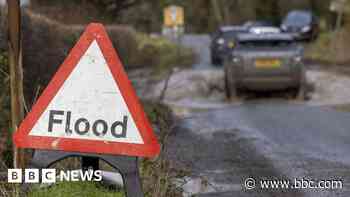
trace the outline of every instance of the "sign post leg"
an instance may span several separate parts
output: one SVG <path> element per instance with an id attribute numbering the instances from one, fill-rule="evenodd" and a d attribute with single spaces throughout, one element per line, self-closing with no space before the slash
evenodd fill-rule
<path id="1" fill-rule="evenodd" d="M 131 173 L 123 174 L 124 185 L 125 185 L 126 196 L 131 197 L 142 197 L 144 196 L 143 193 L 140 181 L 138 171 L 137 173 L 135 172 L 136 173 Z"/>
<path id="2" fill-rule="evenodd" d="M 143 190 L 142 192 L 142 187 L 139 175 L 138 161 L 138 157 L 124 157 L 126 158 L 122 159 L 119 157 L 102 155 L 101 158 L 102 159 L 108 163 L 113 167 L 120 170 L 119 171 L 123 178 L 124 183 L 124 187 L 126 194 L 127 197 L 144 197 Z"/>
<path id="3" fill-rule="evenodd" d="M 88 158 L 87 160 L 89 165 L 94 163 L 90 163 L 91 160 L 98 163 L 98 159 L 102 159 L 114 168 L 118 170 L 121 174 L 123 178 L 124 184 L 124 189 L 127 197 L 144 197 L 140 180 L 138 166 L 138 158 L 136 157 L 121 156 L 113 155 L 109 155 L 93 154 L 85 153 L 69 152 L 57 151 L 35 150 L 34 155 L 29 167 L 36 168 L 40 169 L 49 167 L 55 163 L 69 157 L 73 157 L 76 156 L 84 158 Z M 27 190 L 29 185 L 25 184 L 23 188 Z"/>

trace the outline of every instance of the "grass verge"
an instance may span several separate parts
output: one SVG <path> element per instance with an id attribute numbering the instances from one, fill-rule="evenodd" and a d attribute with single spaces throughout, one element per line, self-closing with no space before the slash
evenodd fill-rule
<path id="1" fill-rule="evenodd" d="M 32 103 L 36 95 L 36 91 L 38 87 L 45 87 L 51 78 L 53 74 L 79 36 L 84 27 L 78 26 L 72 27 L 68 27 L 48 19 L 43 16 L 39 16 L 34 13 L 28 12 L 23 19 L 23 41 L 24 53 L 23 62 L 25 71 L 25 89 L 26 103 Z M 124 27 L 106 27 L 109 33 L 114 45 L 122 56 L 127 58 L 125 62 L 137 65 L 149 66 L 153 70 L 155 75 L 162 74 L 176 66 L 189 66 L 193 64 L 194 60 L 194 54 L 192 50 L 175 44 L 160 36 L 152 36 L 136 32 Z M 172 184 L 172 178 L 180 176 L 177 170 L 173 169 L 171 165 L 167 160 L 165 154 L 167 139 L 172 127 L 171 114 L 170 110 L 165 106 L 158 103 L 145 102 L 144 105 L 147 113 L 155 127 L 162 147 L 162 152 L 159 157 L 152 159 L 143 159 L 140 163 L 140 168 L 144 189 L 146 196 L 153 197 L 175 197 L 180 196 L 181 191 Z M 7 62 L 6 53 L 0 53 L 0 129 L 1 135 L 9 132 L 10 105 L 8 67 Z M 40 189 L 29 195 L 56 196 L 69 197 L 70 193 L 63 195 L 60 189 L 67 187 L 64 182 L 46 189 Z M 4 139 L 9 138 L 4 143 L 0 143 L 0 153 L 2 153 L 2 160 L 8 160 L 7 166 L 9 166 L 12 160 L 11 151 L 11 135 L 9 134 Z M 79 196 L 88 196 L 80 193 L 92 188 L 93 192 L 102 192 L 99 196 L 104 196 L 105 189 L 94 185 L 78 184 L 72 188 L 71 193 L 75 193 L 79 192 Z M 10 187 L 0 185 L 0 191 L 7 192 L 5 196 L 17 195 Z M 71 160 L 74 162 L 68 162 L 64 167 L 78 166 L 76 160 Z M 44 53 L 37 53 L 38 49 Z M 3 147 L 5 143 L 9 145 L 7 147 Z M 132 42 L 134 36 L 136 42 Z"/>
<path id="2" fill-rule="evenodd" d="M 23 12 L 22 23 L 23 37 L 22 35 L 23 47 L 24 91 L 26 102 L 29 109 L 33 103 L 37 94 L 46 87 L 52 77 L 67 56 L 70 50 L 78 40 L 86 26 L 84 25 L 66 25 L 27 9 Z M 116 49 L 125 69 L 128 70 L 136 68 L 148 68 L 153 71 L 150 77 L 161 78 L 172 68 L 177 67 L 191 66 L 195 60 L 194 52 L 190 49 L 176 44 L 160 36 L 156 36 L 138 32 L 131 27 L 126 25 L 107 25 L 106 29 L 115 49 Z M 7 51 L 6 34 L 6 18 L 0 18 L 0 51 Z"/>
<path id="3" fill-rule="evenodd" d="M 305 50 L 305 56 L 306 60 L 323 64 L 344 65 L 350 62 L 350 58 L 347 53 L 349 49 L 350 38 L 349 40 L 347 30 L 343 29 L 337 32 L 322 32 L 319 36 L 317 40 L 312 43 L 306 45 Z"/>
<path id="4" fill-rule="evenodd" d="M 150 36 L 142 33 L 137 33 L 137 39 L 139 55 L 139 62 L 143 62 L 146 63 L 146 66 L 153 66 L 153 70 L 155 74 L 164 74 L 172 68 L 177 67 L 187 67 L 193 65 L 195 60 L 195 55 L 192 49 L 181 46 L 176 44 L 161 36 L 157 35 Z"/>
<path id="5" fill-rule="evenodd" d="M 31 191 L 28 195 L 28 197 L 49 197 L 47 196 L 54 197 L 75 197 L 79 196 L 90 197 L 124 197 L 124 192 L 120 191 L 116 191 L 110 190 L 96 183 L 90 182 L 61 182 L 46 188 L 36 188 Z"/>
<path id="6" fill-rule="evenodd" d="M 173 168 L 171 164 L 167 159 L 166 155 L 167 149 L 168 137 L 171 133 L 173 127 L 176 124 L 171 111 L 167 106 L 154 102 L 144 101 L 143 105 L 148 116 L 150 120 L 156 127 L 156 132 L 158 136 L 158 139 L 161 145 L 161 153 L 157 158 L 153 159 L 143 159 L 140 164 L 140 168 L 144 191 L 146 197 L 178 197 L 182 196 L 182 190 L 174 185 L 172 181 L 176 178 L 182 177 L 185 174 L 183 170 Z"/>
<path id="7" fill-rule="evenodd" d="M 143 190 L 146 197 L 178 197 L 182 196 L 182 190 L 173 184 L 173 179 L 181 177 L 185 175 L 184 171 L 178 169 L 174 169 L 171 164 L 167 159 L 166 154 L 168 139 L 173 127 L 174 121 L 171 110 L 166 106 L 158 103 L 147 101 L 143 101 L 143 105 L 148 116 L 154 127 L 160 143 L 161 145 L 161 152 L 159 156 L 153 159 L 140 159 L 140 171 Z M 124 195 L 122 188 L 116 189 L 111 189 L 100 184 L 101 183 L 85 182 L 59 182 L 54 185 L 44 188 L 37 185 L 33 185 L 30 191 L 26 195 L 29 197 L 69 197 L 82 196 L 87 197 L 112 196 L 123 197 Z M 80 158 L 68 158 L 52 166 L 62 170 L 67 169 L 78 169 L 80 166 Z M 13 197 L 22 196 L 24 195 L 18 195 L 18 187 L 13 184 L 0 185 L 0 196 Z M 106 170 L 114 170 L 103 165 L 101 165 L 101 169 Z"/>
<path id="8" fill-rule="evenodd" d="M 8 166 L 12 164 L 12 156 L 11 149 L 12 145 L 10 129 L 10 86 L 9 88 L 10 80 L 7 53 L 5 52 L 1 52 L 0 50 L 0 154 L 3 162 Z"/>
<path id="9" fill-rule="evenodd" d="M 350 104 L 344 104 L 340 105 L 336 105 L 331 107 L 338 111 L 345 112 L 350 112 Z"/>

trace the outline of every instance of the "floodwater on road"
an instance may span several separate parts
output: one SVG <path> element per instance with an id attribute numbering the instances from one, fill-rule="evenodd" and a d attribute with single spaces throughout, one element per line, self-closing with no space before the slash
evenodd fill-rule
<path id="1" fill-rule="evenodd" d="M 226 102 L 224 90 L 224 73 L 222 69 L 216 68 L 211 69 L 191 69 L 183 70 L 172 75 L 169 82 L 165 98 L 165 102 L 175 107 L 193 109 L 201 109 L 224 108 L 228 106 L 242 104 L 244 100 L 234 103 Z M 307 71 L 307 75 L 308 83 L 311 87 L 308 93 L 308 98 L 303 104 L 310 105 L 324 106 L 345 104 L 350 103 L 350 76 L 324 70 L 317 70 L 312 68 Z M 278 94 L 267 99 L 263 97 L 262 100 L 274 101 L 290 103 L 295 103 L 296 101 L 287 97 L 282 91 L 282 95 Z M 155 85 L 152 92 L 148 91 L 149 97 L 155 96 L 159 95 L 164 86 L 164 81 Z"/>
<path id="2" fill-rule="evenodd" d="M 350 103 L 350 76 L 324 69 L 316 65 L 307 66 L 307 78 L 311 88 L 308 94 L 308 100 L 304 102 L 297 102 L 292 99 L 275 97 L 240 101 L 233 103 L 226 101 L 224 91 L 223 68 L 210 66 L 209 35 L 186 35 L 182 40 L 183 44 L 193 48 L 198 54 L 198 62 L 192 68 L 178 71 L 171 76 L 165 96 L 164 102 L 170 106 L 178 117 L 178 124 L 170 136 L 167 155 L 173 166 L 189 172 L 186 176 L 173 181 L 183 188 L 183 196 L 220 197 L 270 197 L 274 196 L 283 197 L 297 197 L 301 196 L 310 197 L 331 197 L 335 196 L 346 197 L 350 196 L 350 123 L 350 113 L 336 111 L 328 106 Z M 342 189 L 277 189 L 264 190 L 258 187 L 249 191 L 243 186 L 246 178 L 255 178 L 257 182 L 262 179 L 287 180 L 301 179 L 322 180 L 342 180 Z M 139 90 L 139 94 L 146 98 L 157 99 L 166 81 L 161 81 L 144 90 Z"/>
<path id="3" fill-rule="evenodd" d="M 243 102 L 233 103 L 229 103 L 225 101 L 224 86 L 224 74 L 222 66 L 212 66 L 210 60 L 210 38 L 207 34 L 199 35 L 190 35 L 184 36 L 181 40 L 184 46 L 191 47 L 196 53 L 198 57 L 196 64 L 190 69 L 181 70 L 171 76 L 166 93 L 165 102 L 175 107 L 189 109 L 201 109 L 224 108 L 228 106 L 239 104 Z M 342 74 L 338 72 L 330 72 L 330 69 L 322 69 L 322 67 L 317 65 L 307 65 L 307 78 L 310 89 L 308 93 L 308 99 L 304 104 L 323 106 L 345 104 L 350 103 L 350 75 Z M 141 94 L 148 98 L 157 97 L 163 89 L 165 81 L 162 81 L 152 87 L 152 91 L 148 90 Z M 277 97 L 272 97 L 272 100 L 281 100 L 286 102 L 286 99 L 277 94 Z M 289 98 L 287 102 L 295 102 Z M 331 64 L 328 68 L 332 68 Z"/>

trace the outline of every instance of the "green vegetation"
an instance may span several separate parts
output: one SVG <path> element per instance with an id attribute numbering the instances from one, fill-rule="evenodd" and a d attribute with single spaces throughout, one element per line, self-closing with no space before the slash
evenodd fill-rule
<path id="1" fill-rule="evenodd" d="M 92 1 L 80 0 L 71 1 L 65 0 L 53 0 L 49 1 L 45 0 L 32 0 L 33 5 L 31 9 L 48 15 L 58 19 L 67 24 L 86 24 L 92 19 L 106 23 L 119 24 L 128 24 L 133 26 L 139 31 L 148 32 L 160 32 L 163 21 L 163 8 L 171 4 L 182 5 L 185 9 L 185 14 L 186 30 L 193 33 L 206 33 L 214 31 L 218 25 L 229 25 L 240 24 L 248 20 L 270 20 L 276 23 L 280 22 L 281 18 L 291 9 L 311 9 L 319 16 L 327 21 L 331 26 L 334 21 L 333 14 L 329 10 L 330 0 L 193 0 L 189 1 L 173 0 L 149 0 L 145 1 L 139 0 L 90 0 Z M 56 17 L 61 15 L 64 12 L 65 17 Z"/>
<path id="2" fill-rule="evenodd" d="M 185 14 L 186 32 L 197 33 L 206 33 L 213 32 L 220 25 L 236 25 L 241 24 L 249 20 L 268 20 L 278 25 L 287 12 L 294 9 L 303 9 L 312 10 L 320 19 L 322 33 L 316 43 L 307 47 L 306 54 L 307 59 L 329 63 L 345 64 L 350 60 L 346 52 L 350 43 L 346 40 L 348 16 L 345 14 L 343 33 L 335 35 L 331 31 L 335 26 L 337 14 L 329 9 L 331 0 L 251 0 L 247 1 L 235 0 L 195 0 L 191 1 L 169 0 L 151 0 L 147 1 L 135 0 L 124 0 L 117 3 L 113 0 L 89 1 L 78 0 L 73 2 L 71 1 L 59 1 L 53 0 L 49 2 L 42 0 L 33 0 L 33 5 L 31 9 L 39 13 L 44 13 L 66 24 L 86 24 L 93 19 L 104 23 L 115 24 L 127 24 L 139 31 L 150 33 L 151 32 L 160 32 L 163 24 L 163 9 L 170 4 L 176 4 L 185 7 Z M 153 42 L 163 43 L 163 41 L 153 37 L 136 35 L 135 38 L 130 39 L 126 37 L 128 45 L 122 44 L 123 47 L 118 47 L 124 39 L 115 42 L 117 47 L 123 55 L 123 61 L 127 66 L 134 65 L 140 66 L 141 65 L 153 66 L 157 73 L 161 73 L 165 70 L 174 65 L 186 65 L 193 60 L 193 55 L 182 49 L 180 51 L 185 51 L 180 59 L 177 56 L 177 49 L 168 44 L 159 46 Z M 130 47 L 131 40 L 137 40 L 142 42 Z M 128 47 L 129 53 L 124 53 L 123 50 Z M 79 13 L 75 10 L 79 7 Z M 135 51 L 136 47 L 141 50 Z M 63 15 L 59 18 L 55 16 Z M 121 34 L 126 36 L 131 34 Z M 124 54 L 134 54 L 130 56 Z"/>
<path id="3" fill-rule="evenodd" d="M 165 154 L 167 146 L 167 138 L 172 130 L 173 118 L 171 110 L 166 106 L 155 102 L 143 101 L 143 105 L 146 113 L 158 132 L 159 140 L 161 144 L 162 150 L 161 154 L 155 159 L 142 159 L 140 162 L 140 171 L 143 188 L 146 197 L 177 197 L 181 196 L 181 189 L 177 188 L 171 181 L 175 178 L 183 177 L 187 172 L 177 169 L 173 169 L 165 157 Z M 34 185 L 28 195 L 28 197 L 45 197 L 49 196 L 54 197 L 71 197 L 76 196 L 93 197 L 97 197 L 101 196 L 105 197 L 112 196 L 123 197 L 125 193 L 121 190 L 111 190 L 98 183 L 86 182 L 61 182 L 54 185 L 46 187 L 39 187 L 39 185 Z M 68 158 L 52 166 L 58 169 L 77 169 L 80 165 L 80 159 L 76 158 Z M 14 197 L 18 190 L 14 184 L 0 184 L 0 193 L 4 194 L 5 196 Z M 100 167 L 105 170 L 114 170 L 109 166 L 104 163 Z"/>
<path id="4" fill-rule="evenodd" d="M 73 2 L 69 1 L 55 1 L 33 0 L 33 5 L 31 9 L 39 13 L 44 13 L 66 24 L 84 24 L 90 22 L 91 18 L 111 24 L 127 24 L 139 31 L 150 33 L 151 32 L 160 32 L 163 24 L 163 9 L 170 4 L 176 4 L 185 7 L 185 14 L 186 32 L 197 33 L 206 33 L 213 32 L 220 25 L 236 25 L 241 24 L 249 20 L 268 20 L 278 25 L 287 12 L 294 9 L 305 9 L 312 10 L 320 19 L 322 33 L 319 38 L 315 43 L 306 47 L 306 58 L 316 61 L 341 64 L 347 63 L 350 59 L 347 54 L 349 43 L 346 38 L 348 34 L 347 27 L 348 17 L 346 13 L 343 23 L 344 23 L 344 29 L 338 34 L 330 33 L 335 26 L 337 14 L 329 9 L 331 0 L 251 0 L 247 1 L 235 0 L 196 0 L 190 1 L 168 0 L 151 0 L 147 1 L 135 0 L 124 0 L 117 3 L 112 0 L 90 1 L 77 0 Z M 190 64 L 194 59 L 193 54 L 187 49 L 181 49 L 181 57 L 178 59 L 177 46 L 170 43 L 163 42 L 162 38 L 148 36 L 134 32 L 131 34 L 122 34 L 125 39 L 114 42 L 120 52 L 123 56 L 123 61 L 127 66 L 134 65 L 140 66 L 141 65 L 154 66 L 155 73 L 161 73 L 171 67 Z M 76 7 L 80 7 L 79 15 L 76 14 Z M 122 44 L 123 47 L 118 47 L 126 40 L 129 45 Z M 129 52 L 124 54 L 123 50 L 128 47 Z M 131 43 L 135 43 L 136 39 L 138 43 L 130 48 Z M 59 18 L 56 17 L 57 13 L 60 15 L 66 15 Z M 133 35 L 131 39 L 126 35 Z"/>
<path id="5" fill-rule="evenodd" d="M 61 182 L 51 186 L 50 186 L 46 188 L 36 188 L 31 191 L 28 195 L 28 197 L 49 197 L 47 196 L 54 197 L 75 197 L 79 196 L 90 197 L 124 197 L 124 192 L 120 191 L 117 191 L 109 190 L 100 185 L 96 183 L 88 182 Z"/>
<path id="6" fill-rule="evenodd" d="M 139 33 L 137 36 L 139 54 L 138 58 L 140 63 L 143 62 L 148 66 L 154 66 L 154 70 L 156 74 L 160 74 L 174 67 L 178 67 L 191 66 L 194 62 L 195 56 L 192 50 L 188 48 L 183 47 L 171 42 L 165 38 L 160 36 L 150 36 L 145 34 Z"/>
<path id="7" fill-rule="evenodd" d="M 345 112 L 350 112 L 350 104 L 341 104 L 343 105 L 338 105 L 332 106 L 332 108 L 338 111 Z"/>
<path id="8" fill-rule="evenodd" d="M 322 31 L 320 35 L 316 41 L 306 47 L 306 51 L 305 55 L 307 59 L 323 63 L 330 64 L 346 65 L 346 64 L 350 63 L 350 57 L 348 54 L 350 43 L 350 39 L 349 35 L 350 31 L 349 15 L 350 11 L 350 1 L 346 1 L 346 4 L 344 10 L 343 20 L 341 21 L 339 29 L 331 29 L 330 26 L 335 26 L 335 12 L 331 13 L 323 12 L 317 13 L 321 16 L 320 25 Z M 333 18 L 333 20 L 329 20 L 329 18 Z"/>
<path id="9" fill-rule="evenodd" d="M 318 38 L 315 42 L 311 44 L 306 46 L 305 55 L 306 59 L 312 60 L 325 61 L 331 61 L 331 58 L 332 60 L 334 54 L 331 54 L 329 51 L 331 44 L 332 37 L 330 33 L 321 33 Z"/>
<path id="10" fill-rule="evenodd" d="M 30 70 L 30 72 L 26 72 L 24 76 L 24 94 L 29 109 L 37 97 L 38 93 L 46 87 L 52 77 L 71 49 L 77 41 L 84 29 L 86 25 L 65 25 L 29 10 L 23 12 L 23 52 L 23 64 L 24 70 Z M 194 61 L 194 54 L 191 50 L 171 42 L 160 36 L 153 36 L 135 31 L 133 28 L 125 25 L 107 25 L 106 28 L 115 48 L 116 48 L 126 70 L 139 67 L 147 68 L 154 71 L 153 73 L 155 77 L 161 77 L 163 73 L 168 73 L 167 71 L 176 66 L 190 66 Z M 6 40 L 0 39 L 0 51 L 8 50 Z M 0 30 L 6 29 L 5 23 L 0 23 Z M 4 74 L 0 73 L 1 77 Z"/>
<path id="11" fill-rule="evenodd" d="M 17 188 L 19 188 L 19 184 L 7 183 L 1 182 L 0 185 L 0 196 L 9 197 L 16 197 L 21 196 L 19 191 L 21 191 Z"/>
<path id="12" fill-rule="evenodd" d="M 23 20 L 23 50 L 27 52 L 23 54 L 23 65 L 25 70 L 31 70 L 24 75 L 24 87 L 26 102 L 29 108 L 34 101 L 39 90 L 42 90 L 47 84 L 85 27 L 80 25 L 70 26 L 64 25 L 38 14 L 29 11 L 24 13 Z M 127 26 L 112 25 L 107 27 L 107 30 L 127 70 L 135 65 L 137 66 L 146 66 L 154 70 L 155 76 L 161 74 L 175 66 L 187 66 L 192 65 L 194 58 L 193 52 L 189 49 L 184 48 L 177 45 L 160 36 L 152 36 L 143 33 L 139 33 Z M 173 197 L 178 196 L 179 191 L 171 182 L 171 178 L 179 176 L 177 172 L 173 172 L 163 153 L 157 158 L 152 160 L 146 159 L 142 160 L 140 167 L 144 190 L 147 196 L 151 197 L 155 196 L 160 197 Z M 7 59 L 6 53 L 0 53 L 0 128 L 1 134 L 7 134 L 5 140 L 1 145 L 8 141 L 9 147 L 1 147 L 2 158 L 8 160 L 7 166 L 11 166 L 12 161 L 11 154 L 11 142 L 9 132 L 10 104 L 9 81 Z M 91 196 L 109 196 L 112 192 L 98 185 L 82 183 L 61 183 L 45 189 L 36 189 L 31 192 L 29 196 L 60 196 L 64 197 L 68 196 L 88 196 L 85 192 L 91 193 Z M 171 112 L 167 107 L 156 103 L 146 102 L 145 105 L 147 113 L 159 132 L 163 152 L 166 148 L 166 138 L 171 130 Z M 77 159 L 71 159 L 57 164 L 64 169 L 72 169 L 72 166 L 77 166 Z M 8 196 L 12 196 L 16 193 L 14 188 L 0 186 L 0 191 Z M 0 46 L 6 46 L 5 40 L 0 40 Z M 0 47 L 0 51 L 6 51 L 6 47 Z M 4 26 L 0 29 L 6 29 Z"/>
<path id="13" fill-rule="evenodd" d="M 178 197 L 182 196 L 181 189 L 176 187 L 172 182 L 173 178 L 178 178 L 186 174 L 185 172 L 180 169 L 173 169 L 168 161 L 165 156 L 167 149 L 167 141 L 168 137 L 171 133 L 174 122 L 171 110 L 167 106 L 157 103 L 148 101 L 144 101 L 143 104 L 145 110 L 151 122 L 155 125 L 157 125 L 158 133 L 158 139 L 161 145 L 161 153 L 157 158 L 153 159 L 143 159 L 140 164 L 140 169 L 144 192 L 146 197 Z"/>
<path id="14" fill-rule="evenodd" d="M 350 40 L 348 37 L 348 31 L 344 28 L 337 32 L 322 32 L 318 38 L 315 42 L 307 45 L 305 49 L 305 55 L 306 59 L 322 63 L 329 64 L 339 64 L 343 65 L 350 62 L 350 58 L 347 53 L 349 48 Z"/>
<path id="15" fill-rule="evenodd" d="M 11 165 L 12 161 L 11 150 L 12 142 L 10 139 L 10 124 L 9 126 L 10 120 L 10 91 L 9 86 L 10 80 L 8 68 L 8 62 L 7 53 L 5 52 L 0 52 L 0 153 L 2 156 L 2 161 L 9 166 Z"/>

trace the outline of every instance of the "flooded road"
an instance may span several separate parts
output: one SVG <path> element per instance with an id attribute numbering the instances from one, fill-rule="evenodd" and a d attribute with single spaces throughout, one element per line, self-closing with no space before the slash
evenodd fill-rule
<path id="1" fill-rule="evenodd" d="M 168 87 L 165 98 L 166 103 L 178 109 L 182 108 L 183 110 L 198 109 L 210 109 L 225 108 L 229 106 L 241 105 L 247 101 L 257 100 L 267 102 L 275 102 L 275 100 L 279 102 L 292 103 L 297 102 L 292 98 L 290 98 L 286 91 L 274 92 L 270 95 L 267 96 L 262 94 L 256 93 L 247 98 L 242 98 L 241 101 L 235 102 L 229 102 L 225 99 L 224 86 L 224 73 L 222 69 L 213 67 L 214 68 L 197 69 L 186 69 L 173 74 L 168 84 Z M 350 76 L 316 68 L 313 66 L 308 66 L 307 75 L 309 90 L 307 94 L 308 99 L 304 102 L 301 103 L 308 106 L 325 106 L 346 104 L 350 103 Z M 155 84 L 155 87 L 151 89 L 153 90 L 143 93 L 149 97 L 160 95 L 160 93 L 163 89 L 165 81 Z"/>
<path id="2" fill-rule="evenodd" d="M 298 103 L 292 99 L 280 97 L 252 99 L 232 103 L 226 101 L 224 94 L 223 69 L 210 65 L 209 36 L 205 35 L 187 35 L 182 40 L 183 44 L 194 49 L 198 54 L 198 62 L 190 69 L 181 70 L 171 76 L 164 102 L 170 106 L 178 117 L 179 121 L 169 140 L 168 157 L 175 167 L 189 172 L 185 177 L 175 180 L 184 191 L 183 196 L 220 197 L 247 197 L 255 196 L 259 197 L 272 196 L 285 197 L 306 196 L 317 197 L 350 196 L 350 113 L 336 111 L 327 106 L 350 103 L 350 79 L 349 75 L 324 70 L 316 65 L 307 65 L 307 76 L 310 88 L 307 101 Z M 342 180 L 343 189 L 263 189 L 258 187 L 258 181 L 264 179 L 284 179 L 292 181 L 304 178 L 314 180 Z M 141 94 L 148 98 L 157 98 L 164 86 L 164 81 L 156 84 L 151 88 Z M 257 188 L 248 191 L 244 186 L 244 181 L 248 178 L 254 178 L 257 182 Z"/>

